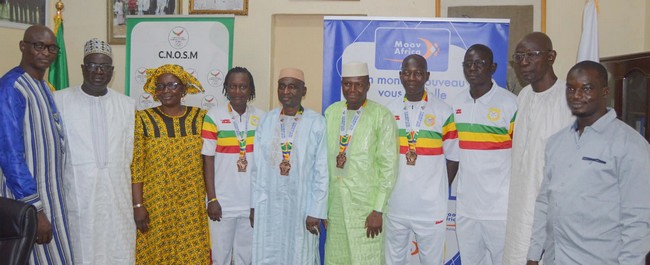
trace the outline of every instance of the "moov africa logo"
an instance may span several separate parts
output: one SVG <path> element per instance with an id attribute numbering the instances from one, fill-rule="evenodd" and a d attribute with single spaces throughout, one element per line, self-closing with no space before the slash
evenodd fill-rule
<path id="1" fill-rule="evenodd" d="M 187 29 L 183 27 L 178 26 L 171 29 L 171 30 L 168 35 L 168 39 L 170 46 L 176 49 L 181 49 L 185 47 L 187 45 L 189 38 L 188 30 Z"/>
<path id="2" fill-rule="evenodd" d="M 413 54 L 418 54 L 424 57 L 427 61 L 429 71 L 447 71 L 448 66 L 450 31 L 446 29 L 420 29 L 398 28 L 378 28 L 375 32 L 375 68 L 386 70 L 400 70 L 402 61 L 407 56 Z"/>

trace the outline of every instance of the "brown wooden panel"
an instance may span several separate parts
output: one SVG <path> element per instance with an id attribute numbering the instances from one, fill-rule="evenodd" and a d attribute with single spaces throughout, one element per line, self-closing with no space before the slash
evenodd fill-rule
<path id="1" fill-rule="evenodd" d="M 650 52 L 645 52 L 641 53 L 629 54 L 624 55 L 601 58 L 601 62 L 606 68 L 610 74 L 610 91 L 615 92 L 614 107 L 620 119 L 623 112 L 623 87 L 625 78 L 634 72 L 640 72 L 646 79 L 646 96 L 647 96 L 645 109 L 646 111 L 646 117 L 650 117 L 650 104 L 646 104 L 650 101 Z M 650 129 L 648 125 L 648 119 L 646 118 L 645 132 L 646 140 L 650 140 Z"/>

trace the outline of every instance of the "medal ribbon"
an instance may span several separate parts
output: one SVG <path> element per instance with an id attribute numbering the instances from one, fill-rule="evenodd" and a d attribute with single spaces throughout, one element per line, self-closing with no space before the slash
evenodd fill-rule
<path id="1" fill-rule="evenodd" d="M 346 132 L 347 118 L 347 107 L 343 110 L 341 118 L 340 129 L 339 153 L 345 153 L 347 148 L 349 144 L 356 126 L 365 106 L 367 101 L 366 100 L 359 109 L 355 111 L 355 115 L 352 119 L 349 127 Z"/>
<path id="2" fill-rule="evenodd" d="M 299 120 L 305 108 L 301 107 L 294 118 L 294 122 L 291 126 L 289 133 L 287 135 L 286 129 L 285 120 L 287 120 L 287 116 L 284 116 L 284 111 L 281 112 L 280 124 L 281 128 L 281 149 L 283 157 L 283 160 L 289 161 L 293 145 L 293 139 L 296 129 Z"/>
<path id="3" fill-rule="evenodd" d="M 248 127 L 249 120 L 247 115 L 241 117 L 244 119 L 245 126 L 245 130 L 240 132 L 239 127 L 239 121 L 232 110 L 230 103 L 228 105 L 228 111 L 231 117 L 231 121 L 234 127 L 236 136 L 238 140 L 239 146 L 239 157 L 241 158 L 245 157 L 247 143 Z"/>
<path id="4" fill-rule="evenodd" d="M 420 109 L 418 115 L 418 119 L 414 128 L 411 127 L 410 119 L 407 108 L 407 97 L 404 98 L 404 107 L 403 107 L 406 131 L 407 131 L 406 135 L 408 143 L 409 149 L 415 151 L 417 147 L 415 147 L 418 137 L 419 133 L 419 129 L 423 120 L 424 115 L 425 103 L 428 102 L 428 96 L 426 92 L 425 92 L 420 103 Z"/>

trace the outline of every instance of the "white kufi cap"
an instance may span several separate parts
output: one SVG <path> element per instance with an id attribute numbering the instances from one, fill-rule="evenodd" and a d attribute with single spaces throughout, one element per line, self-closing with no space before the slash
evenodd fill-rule
<path id="1" fill-rule="evenodd" d="M 359 62 L 351 62 L 342 65 L 342 77 L 351 77 L 368 76 L 369 74 L 367 63 Z"/>

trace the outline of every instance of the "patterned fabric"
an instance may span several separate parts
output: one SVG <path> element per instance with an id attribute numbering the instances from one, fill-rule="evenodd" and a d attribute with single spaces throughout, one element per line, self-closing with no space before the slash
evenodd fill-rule
<path id="1" fill-rule="evenodd" d="M 210 250 L 207 212 L 205 210 L 205 190 L 202 172 L 202 162 L 201 153 L 202 141 L 200 135 L 201 127 L 206 111 L 195 107 L 188 107 L 182 116 L 174 117 L 165 115 L 159 108 L 151 108 L 136 112 L 134 151 L 134 159 L 131 167 L 133 183 L 143 183 L 143 202 L 149 214 L 149 230 L 145 233 L 137 232 L 136 249 L 136 264 L 208 264 Z"/>
<path id="2" fill-rule="evenodd" d="M 84 57 L 89 55 L 91 54 L 95 54 L 97 53 L 106 55 L 112 58 L 112 50 L 111 46 L 107 43 L 103 41 L 96 38 L 93 38 L 85 43 L 84 50 Z"/>
<path id="3" fill-rule="evenodd" d="M 0 196 L 19 200 L 34 205 L 38 210 L 42 210 L 52 225 L 52 241 L 47 244 L 35 244 L 30 259 L 30 264 L 72 264 L 72 256 L 68 239 L 68 223 L 64 213 L 66 208 L 62 198 L 62 182 L 63 168 L 65 161 L 65 141 L 62 122 L 47 84 L 42 80 L 35 80 L 20 67 L 15 67 L 0 79 Z"/>
<path id="4" fill-rule="evenodd" d="M 167 74 L 171 74 L 177 77 L 186 88 L 186 92 L 190 94 L 194 94 L 204 92 L 203 88 L 199 81 L 191 74 L 189 72 L 185 71 L 183 67 L 178 65 L 172 64 L 168 64 L 155 68 L 146 70 L 147 79 L 145 84 L 143 88 L 145 92 L 146 92 L 154 96 L 154 100 L 157 100 L 156 93 L 156 88 L 157 80 L 160 75 Z"/>

